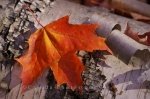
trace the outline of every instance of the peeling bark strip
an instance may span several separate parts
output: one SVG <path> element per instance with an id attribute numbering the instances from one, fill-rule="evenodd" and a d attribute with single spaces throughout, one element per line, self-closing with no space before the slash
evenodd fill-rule
<path id="1" fill-rule="evenodd" d="M 130 63 L 134 63 L 134 64 L 138 61 L 135 61 L 135 55 L 137 58 L 136 54 L 139 54 L 140 52 L 140 56 L 138 56 L 138 60 L 139 58 L 140 60 L 142 62 L 137 65 L 139 66 L 144 63 L 145 65 L 149 65 L 149 64 L 148 60 L 150 56 L 148 55 L 150 54 L 149 50 L 150 50 L 148 46 L 143 45 L 137 42 L 123 33 L 127 32 L 126 31 L 127 27 L 127 23 L 129 23 L 132 28 L 131 29 L 135 31 L 140 35 L 150 31 L 150 29 L 149 31 L 150 25 L 145 24 L 141 23 L 138 23 L 136 20 L 135 22 L 131 20 L 124 18 L 115 16 L 109 17 L 107 16 L 103 17 L 99 14 L 94 14 L 89 21 L 89 23 L 96 23 L 101 24 L 101 27 L 97 29 L 97 33 L 101 36 L 106 37 L 107 39 L 106 41 L 111 50 L 112 50 L 117 57 L 127 64 Z M 145 26 L 143 29 L 143 26 L 147 25 L 146 29 Z M 146 57 L 144 53 L 148 53 L 147 54 Z M 145 68 L 149 68 L 150 66 L 148 66 Z M 141 58 L 144 57 L 145 56 L 145 58 Z M 139 24 L 144 24 L 142 25 Z M 142 54 L 143 53 L 143 56 Z"/>
<path id="2" fill-rule="evenodd" d="M 148 60 L 150 56 L 149 48 L 148 47 L 138 43 L 138 42 L 135 41 L 131 38 L 122 33 L 118 30 L 113 30 L 107 38 L 106 41 L 107 44 L 117 57 L 127 64 L 130 62 L 131 64 L 131 61 L 135 63 L 138 61 L 132 60 L 131 59 L 131 58 L 136 56 L 136 57 L 140 59 L 143 63 L 139 63 L 141 64 L 138 64 L 138 66 L 142 65 L 144 63 L 145 64 L 149 65 L 147 64 L 149 64 Z M 139 54 L 140 52 L 140 55 L 138 56 L 135 54 Z M 145 56 L 145 52 L 146 53 L 148 54 Z M 144 57 L 143 59 L 144 55 L 145 57 L 145 59 Z M 149 68 L 150 66 L 148 67 L 146 68 Z"/>
<path id="3" fill-rule="evenodd" d="M 135 32 L 139 33 L 139 35 L 141 35 L 145 33 L 150 31 L 150 25 L 148 24 L 147 24 L 140 22 L 136 21 L 123 17 L 119 16 L 109 13 L 102 11 L 100 12 L 102 13 L 94 13 L 88 21 L 90 23 L 96 23 L 100 24 L 100 28 L 97 29 L 98 35 L 105 37 L 107 37 L 110 33 L 111 31 L 115 29 L 120 30 L 123 34 L 126 31 L 127 27 L 127 23 L 128 23 L 132 30 Z"/>

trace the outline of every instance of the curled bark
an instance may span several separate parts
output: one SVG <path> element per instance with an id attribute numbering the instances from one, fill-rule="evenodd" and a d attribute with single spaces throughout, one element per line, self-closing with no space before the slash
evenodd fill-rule
<path id="1" fill-rule="evenodd" d="M 141 44 L 140 44 L 123 33 L 122 33 L 118 30 L 113 30 L 109 36 L 107 37 L 106 42 L 107 44 L 114 53 L 116 57 L 117 57 L 123 61 L 124 63 L 128 64 L 130 62 L 131 58 L 137 56 L 138 53 L 142 53 L 144 54 L 142 55 L 142 54 L 139 56 L 141 57 L 138 56 L 139 59 L 140 58 L 140 60 L 147 62 L 147 61 L 144 60 L 148 57 L 143 58 L 143 57 L 141 56 L 145 55 L 144 56 L 146 55 L 144 53 L 149 53 L 147 55 L 149 55 L 150 53 L 148 50 L 144 50 L 147 49 L 148 49 L 148 47 Z M 134 61 L 133 59 L 132 62 Z"/>

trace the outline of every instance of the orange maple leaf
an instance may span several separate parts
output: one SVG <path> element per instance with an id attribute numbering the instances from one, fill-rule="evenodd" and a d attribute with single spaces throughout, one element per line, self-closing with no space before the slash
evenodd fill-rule
<path id="1" fill-rule="evenodd" d="M 22 66 L 23 68 L 21 76 L 23 89 L 24 89 L 29 85 L 33 83 L 44 70 L 44 69 L 49 68 L 53 71 L 54 76 L 57 82 L 57 85 L 61 85 L 61 84 L 65 83 L 70 87 L 73 89 L 78 88 L 76 87 L 82 86 L 82 81 L 81 74 L 84 69 L 84 67 L 76 55 L 76 51 L 81 50 L 91 51 L 95 49 L 104 50 L 108 50 L 109 52 L 109 48 L 105 45 L 105 39 L 97 36 L 95 32 L 95 30 L 97 27 L 97 25 L 91 24 L 80 24 L 82 25 L 77 24 L 73 25 L 68 23 L 69 18 L 70 17 L 66 16 L 54 22 L 49 24 L 42 28 L 38 30 L 30 36 L 28 43 L 29 43 L 29 48 L 27 52 L 21 57 L 16 59 Z"/>

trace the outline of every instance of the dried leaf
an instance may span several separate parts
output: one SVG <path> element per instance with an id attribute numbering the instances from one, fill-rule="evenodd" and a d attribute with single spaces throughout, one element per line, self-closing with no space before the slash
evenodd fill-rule
<path id="1" fill-rule="evenodd" d="M 150 32 L 144 33 L 143 35 L 139 35 L 139 33 L 138 32 L 134 32 L 129 25 L 130 24 L 127 24 L 127 28 L 126 29 L 125 34 L 133 39 L 138 42 L 145 45 L 150 46 Z"/>
<path id="2" fill-rule="evenodd" d="M 26 54 L 21 57 L 17 59 L 16 60 L 22 65 L 23 69 L 21 76 L 23 86 L 23 90 L 29 85 L 33 83 L 40 75 L 44 70 L 45 69 L 50 68 L 53 72 L 53 73 L 58 85 L 60 85 L 64 83 L 68 83 L 66 84 L 73 89 L 78 88 L 76 87 L 82 86 L 82 81 L 81 74 L 84 69 L 84 67 L 76 55 L 76 51 L 81 50 L 91 51 L 96 49 L 103 50 L 107 50 L 109 51 L 108 47 L 105 44 L 105 39 L 101 38 L 96 35 L 95 30 L 98 26 L 94 24 L 83 24 L 79 25 L 77 24 L 73 25 L 68 23 L 69 17 L 67 16 L 49 24 L 42 28 L 38 30 L 30 36 L 28 43 L 29 43 L 29 48 Z"/>

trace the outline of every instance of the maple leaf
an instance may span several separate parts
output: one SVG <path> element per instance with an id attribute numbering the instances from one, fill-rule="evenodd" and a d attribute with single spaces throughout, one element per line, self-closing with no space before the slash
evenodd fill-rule
<path id="1" fill-rule="evenodd" d="M 138 34 L 138 32 L 134 32 L 129 25 L 128 23 L 127 26 L 127 27 L 125 31 L 125 34 L 133 39 L 138 42 L 145 45 L 150 46 L 150 32 L 147 32 L 141 35 Z"/>
<path id="2" fill-rule="evenodd" d="M 84 69 L 84 67 L 76 55 L 76 51 L 81 50 L 91 51 L 95 49 L 104 50 L 109 50 L 105 43 L 105 39 L 97 36 L 95 32 L 96 27 L 98 26 L 94 24 L 80 24 L 82 25 L 76 24 L 69 24 L 68 22 L 69 18 L 70 17 L 66 16 L 54 22 L 53 22 L 38 30 L 30 36 L 28 43 L 29 43 L 29 48 L 27 52 L 22 56 L 21 57 L 16 59 L 22 66 L 23 68 L 21 75 L 23 91 L 29 85 L 33 83 L 40 75 L 45 69 L 49 68 L 52 70 L 58 86 L 64 83 L 66 83 L 70 88 L 74 89 L 80 86 L 82 86 L 82 81 L 81 74 Z"/>

